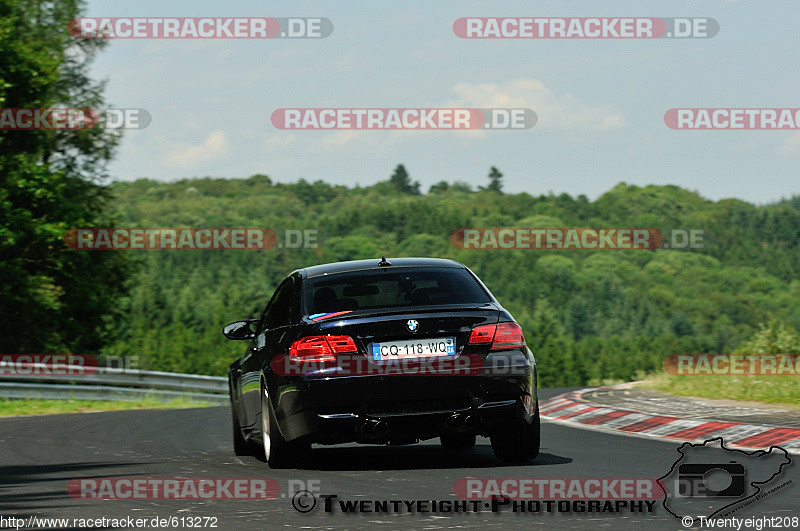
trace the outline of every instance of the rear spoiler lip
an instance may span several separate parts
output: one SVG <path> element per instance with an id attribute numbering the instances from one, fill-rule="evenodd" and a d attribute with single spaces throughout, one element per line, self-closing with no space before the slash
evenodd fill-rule
<path id="1" fill-rule="evenodd" d="M 339 312 L 332 312 L 312 314 L 303 318 L 305 322 L 318 324 L 346 319 L 360 319 L 372 317 L 380 317 L 396 315 L 416 315 L 440 312 L 477 311 L 503 311 L 503 309 L 493 302 L 479 305 L 465 304 L 430 305 L 386 308 L 357 310 L 350 310 Z"/>

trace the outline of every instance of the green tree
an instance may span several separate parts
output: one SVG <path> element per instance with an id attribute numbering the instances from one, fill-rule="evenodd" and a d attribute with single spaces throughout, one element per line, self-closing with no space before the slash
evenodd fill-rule
<path id="1" fill-rule="evenodd" d="M 105 176 L 105 166 L 118 140 L 118 135 L 101 127 L 85 130 L 58 130 L 0 131 L 0 308 L 0 352 L 94 352 L 106 343 L 119 296 L 123 293 L 130 262 L 124 254 L 83 252 L 67 249 L 63 239 L 68 228 L 108 225 L 112 221 L 106 214 L 109 197 L 105 188 L 99 184 Z M 66 21 L 80 15 L 84 3 L 77 0 L 46 1 L 40 0 L 2 0 L 0 11 L 0 108 L 90 108 L 102 113 L 102 83 L 92 82 L 88 76 L 89 63 L 105 43 L 101 39 L 76 40 L 66 32 Z"/>
<path id="2" fill-rule="evenodd" d="M 472 193 L 472 188 L 468 183 L 462 182 L 457 181 L 452 184 L 449 189 L 455 192 Z"/>
<path id="3" fill-rule="evenodd" d="M 436 183 L 429 188 L 429 193 L 439 193 L 447 191 L 449 188 L 449 184 L 443 180 Z"/>
<path id="4" fill-rule="evenodd" d="M 800 354 L 800 333 L 796 330 L 784 323 L 773 320 L 766 324 L 761 323 L 759 331 L 755 333 L 751 339 L 740 344 L 735 352 L 742 354 L 765 355 L 790 354 Z"/>
<path id="5" fill-rule="evenodd" d="M 670 320 L 670 327 L 675 334 L 679 337 L 687 336 L 693 334 L 694 330 L 691 322 L 686 315 L 681 312 L 674 313 Z"/>
<path id="6" fill-rule="evenodd" d="M 492 166 L 488 175 L 489 183 L 486 187 L 481 186 L 480 189 L 484 191 L 489 191 L 493 192 L 502 193 L 503 185 L 502 181 L 503 175 L 495 166 Z"/>
<path id="7" fill-rule="evenodd" d="M 418 195 L 420 195 L 419 182 L 412 182 L 410 177 L 406 169 L 403 164 L 398 164 L 390 178 L 390 182 L 395 189 L 400 193 Z"/>

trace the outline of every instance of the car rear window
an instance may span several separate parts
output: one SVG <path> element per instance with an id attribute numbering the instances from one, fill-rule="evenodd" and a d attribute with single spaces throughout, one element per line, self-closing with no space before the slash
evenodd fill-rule
<path id="1" fill-rule="evenodd" d="M 387 269 L 340 273 L 305 280 L 303 286 L 307 314 L 311 315 L 321 313 L 353 310 L 450 304 L 483 304 L 491 302 L 489 295 L 467 270 L 458 268 L 393 268 Z"/>

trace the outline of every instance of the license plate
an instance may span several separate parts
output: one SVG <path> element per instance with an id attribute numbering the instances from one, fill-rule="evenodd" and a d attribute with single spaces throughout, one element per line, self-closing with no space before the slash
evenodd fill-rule
<path id="1" fill-rule="evenodd" d="M 426 358 L 444 356 L 455 356 L 455 338 L 451 337 L 441 338 L 393 341 L 389 342 L 373 343 L 371 345 L 372 356 L 374 361 L 384 361 L 394 359 L 419 358 Z"/>

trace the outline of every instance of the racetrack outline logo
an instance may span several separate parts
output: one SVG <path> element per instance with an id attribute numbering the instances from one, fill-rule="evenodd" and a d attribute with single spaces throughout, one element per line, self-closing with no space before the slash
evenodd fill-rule
<path id="1" fill-rule="evenodd" d="M 683 443 L 677 450 L 682 456 L 673 463 L 670 471 L 660 478 L 664 494 L 662 504 L 665 510 L 678 519 L 687 520 L 692 517 L 699 517 L 707 520 L 734 506 L 755 498 L 761 494 L 761 486 L 768 484 L 783 472 L 784 467 L 792 462 L 787 451 L 781 447 L 773 445 L 767 450 L 757 450 L 752 452 L 736 449 L 727 448 L 722 437 L 716 437 L 699 444 Z M 712 489 L 708 489 L 711 494 L 696 494 L 678 497 L 672 491 L 671 486 L 678 485 L 680 491 L 680 484 L 682 480 L 679 475 L 678 481 L 664 481 L 674 475 L 677 467 L 680 475 L 680 468 L 688 458 L 686 451 L 700 451 L 717 450 L 716 446 L 709 444 L 719 442 L 719 449 L 731 452 L 731 456 L 751 460 L 757 464 L 759 459 L 773 455 L 773 450 L 777 451 L 774 455 L 782 457 L 780 464 L 775 472 L 763 481 L 750 481 L 745 474 L 745 491 L 752 487 L 755 491 L 750 493 L 745 492 L 743 497 L 736 496 L 733 500 L 716 509 L 708 515 L 700 516 L 696 514 L 678 514 L 674 509 L 674 499 L 689 500 L 701 500 L 704 508 L 714 508 L 709 503 L 709 498 L 725 498 L 729 499 L 734 497 L 715 493 Z M 714 461 L 719 461 L 718 453 L 715 455 Z M 673 508 L 670 507 L 669 501 L 673 501 Z M 706 463 L 710 467 L 717 466 Z"/>

